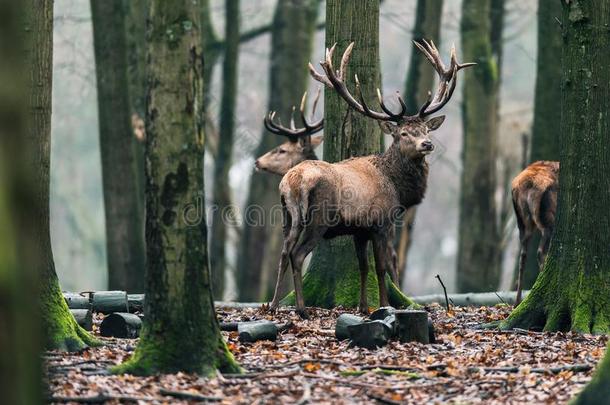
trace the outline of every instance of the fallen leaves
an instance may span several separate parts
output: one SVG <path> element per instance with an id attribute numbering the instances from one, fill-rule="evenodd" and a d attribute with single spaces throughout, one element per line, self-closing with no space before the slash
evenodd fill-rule
<path id="1" fill-rule="evenodd" d="M 46 373 L 50 394 L 58 399 L 95 398 L 115 403 L 132 399 L 145 403 L 190 403 L 205 399 L 223 404 L 244 403 L 370 403 L 376 401 L 390 404 L 409 403 L 550 403 L 565 402 L 578 392 L 591 377 L 592 369 L 603 356 L 608 337 L 565 333 L 544 333 L 519 330 L 508 332 L 475 329 L 477 325 L 501 320 L 509 314 L 510 308 L 506 306 L 475 308 L 453 307 L 449 317 L 441 306 L 428 307 L 437 332 L 438 343 L 430 345 L 391 343 L 377 350 L 348 347 L 348 342 L 338 342 L 333 335 L 334 323 L 338 315 L 349 311 L 310 309 L 311 318 L 303 322 L 291 309 L 282 309 L 273 318 L 259 309 L 218 309 L 219 317 L 224 322 L 270 319 L 277 323 L 293 323 L 273 342 L 240 343 L 236 332 L 223 332 L 231 352 L 248 373 L 240 376 L 228 375 L 210 379 L 182 373 L 148 377 L 108 375 L 107 368 L 128 358 L 135 349 L 137 341 L 122 339 L 103 339 L 107 346 L 87 350 L 77 354 L 49 353 L 45 357 Z"/>

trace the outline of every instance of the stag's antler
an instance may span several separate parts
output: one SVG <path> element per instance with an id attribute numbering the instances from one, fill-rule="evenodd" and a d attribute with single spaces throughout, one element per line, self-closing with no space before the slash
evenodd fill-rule
<path id="1" fill-rule="evenodd" d="M 434 98 L 429 91 L 429 98 L 416 115 L 408 115 L 406 104 L 397 90 L 397 98 L 401 106 L 401 111 L 397 113 L 392 112 L 385 104 L 381 91 L 377 89 L 378 101 L 383 112 L 372 111 L 365 102 L 357 75 L 355 75 L 356 88 L 358 95 L 358 100 L 349 92 L 345 83 L 346 68 L 354 46 L 354 41 L 346 48 L 342 57 L 339 70 L 335 71 L 332 62 L 332 58 L 337 44 L 326 50 L 325 60 L 320 63 L 326 75 L 319 74 L 310 62 L 309 67 L 311 76 L 320 83 L 332 88 L 353 108 L 364 115 L 377 120 L 400 123 L 416 117 L 423 118 L 441 109 L 450 99 L 456 86 L 457 81 L 457 71 L 476 64 L 472 63 L 459 64 L 456 57 L 455 46 L 451 50 L 451 64 L 447 70 L 440 57 L 437 49 L 432 42 L 428 43 L 424 39 L 422 44 L 414 43 L 432 64 L 439 76 L 440 82 Z"/>
<path id="2" fill-rule="evenodd" d="M 323 129 L 323 118 L 322 118 L 316 122 L 311 123 L 310 121 L 313 120 L 321 92 L 321 88 L 318 89 L 313 105 L 309 121 L 305 115 L 305 110 L 307 99 L 307 92 L 304 93 L 300 105 L 300 114 L 304 127 L 300 128 L 295 127 L 294 114 L 295 108 L 293 105 L 289 128 L 282 125 L 281 120 L 275 121 L 276 112 L 271 110 L 264 119 L 264 124 L 268 131 L 278 135 L 287 136 L 292 142 L 297 142 L 299 138 L 313 135 Z"/>
<path id="3" fill-rule="evenodd" d="M 476 63 L 467 63 L 459 64 L 457 60 L 455 45 L 451 46 L 451 59 L 449 69 L 445 66 L 433 41 L 428 42 L 422 38 L 421 43 L 413 41 L 418 48 L 430 62 L 436 71 L 439 77 L 439 84 L 434 96 L 428 91 L 428 100 L 423 104 L 418 113 L 419 117 L 423 118 L 440 110 L 450 99 L 456 87 L 457 81 L 457 72 L 460 70 L 470 66 L 476 65 Z"/>

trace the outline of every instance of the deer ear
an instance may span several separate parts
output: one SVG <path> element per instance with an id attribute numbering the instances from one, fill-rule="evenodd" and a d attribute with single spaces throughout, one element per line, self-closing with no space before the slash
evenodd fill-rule
<path id="1" fill-rule="evenodd" d="M 317 147 L 323 142 L 324 137 L 323 135 L 319 135 L 317 136 L 312 136 L 310 141 L 312 148 L 316 148 Z"/>
<path id="2" fill-rule="evenodd" d="M 377 121 L 383 133 L 388 134 L 394 136 L 394 134 L 396 126 L 386 121 Z"/>
<path id="3" fill-rule="evenodd" d="M 430 131 L 433 131 L 437 129 L 441 126 L 445 119 L 444 115 L 432 118 L 425 123 Z"/>

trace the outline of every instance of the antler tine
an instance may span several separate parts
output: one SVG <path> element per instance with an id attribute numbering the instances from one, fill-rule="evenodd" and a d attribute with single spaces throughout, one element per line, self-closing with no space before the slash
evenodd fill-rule
<path id="1" fill-rule="evenodd" d="M 347 65 L 351 56 L 355 42 L 351 42 L 346 49 L 341 59 L 339 74 L 339 77 L 341 81 L 345 81 L 346 75 Z M 334 51 L 336 44 L 334 45 L 332 49 Z M 331 52 L 331 56 L 332 58 L 332 54 Z"/>
<path id="2" fill-rule="evenodd" d="M 321 94 L 322 87 L 320 85 L 317 90 L 316 96 L 313 103 L 311 115 L 311 119 L 313 119 L 314 118 L 316 109 L 320 98 Z"/>
<path id="3" fill-rule="evenodd" d="M 300 115 L 306 131 L 311 134 L 317 132 L 323 128 L 323 118 L 313 124 L 307 120 L 305 112 L 306 105 L 307 99 L 307 90 L 303 95 L 300 106 Z M 311 119 L 313 119 L 314 115 L 321 92 L 321 87 L 319 87 L 317 93 L 313 106 L 311 115 Z"/>
<path id="4" fill-rule="evenodd" d="M 293 106 L 292 109 L 290 119 L 290 129 L 294 131 L 295 129 L 296 131 L 296 127 L 294 119 L 295 106 Z"/>
<path id="5" fill-rule="evenodd" d="M 326 76 L 319 74 L 311 63 L 308 63 L 308 67 L 311 75 L 313 79 L 317 81 L 330 88 L 333 88 L 333 86 L 329 79 Z M 320 62 L 321 64 L 324 62 Z"/>

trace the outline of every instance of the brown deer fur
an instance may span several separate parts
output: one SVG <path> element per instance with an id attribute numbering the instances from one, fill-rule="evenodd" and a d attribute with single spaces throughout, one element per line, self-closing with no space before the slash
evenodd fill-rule
<path id="1" fill-rule="evenodd" d="M 433 43 L 415 44 L 430 61 L 439 75 L 439 85 L 434 98 L 430 97 L 416 115 L 407 115 L 405 102 L 399 97 L 402 109 L 400 113 L 393 113 L 385 105 L 379 90 L 378 97 L 383 112 L 372 111 L 365 103 L 356 76 L 356 88 L 359 93 L 359 101 L 350 94 L 344 82 L 346 68 L 354 43 L 350 44 L 343 55 L 339 72 L 332 67 L 332 57 L 335 47 L 326 51 L 326 60 L 321 63 L 326 75 L 321 75 L 310 65 L 311 75 L 318 81 L 333 89 L 357 112 L 380 121 L 383 130 L 394 138 L 391 146 L 382 154 L 348 159 L 334 164 L 321 161 L 304 161 L 288 171 L 279 185 L 284 219 L 283 224 L 284 242 L 278 270 L 276 289 L 270 309 L 274 310 L 279 304 L 278 289 L 290 261 L 294 280 L 297 310 L 302 316 L 306 316 L 302 285 L 301 269 L 304 260 L 322 238 L 331 238 L 341 235 L 353 235 L 360 271 L 360 293 L 359 310 L 367 313 L 366 283 L 368 268 L 366 249 L 368 241 L 372 241 L 381 307 L 389 305 L 384 277 L 388 271 L 396 279 L 393 244 L 394 224 L 402 211 L 421 202 L 426 190 L 428 167 L 424 157 L 433 151 L 434 146 L 429 137 L 430 131 L 436 130 L 444 120 L 444 116 L 429 118 L 430 114 L 438 111 L 448 102 L 455 88 L 458 70 L 473 64 L 458 64 L 453 47 L 450 68 L 445 67 Z"/>
<path id="2" fill-rule="evenodd" d="M 527 256 L 528 242 L 537 229 L 541 232 L 541 240 L 537 251 L 538 265 L 542 266 L 547 253 L 554 228 L 557 203 L 557 194 L 559 186 L 559 162 L 549 161 L 538 161 L 531 164 L 518 175 L 514 179 L 511 184 L 513 205 L 518 224 L 520 244 L 520 254 L 517 285 L 517 293 L 516 304 L 520 303 L 522 292 L 522 278 Z"/>

